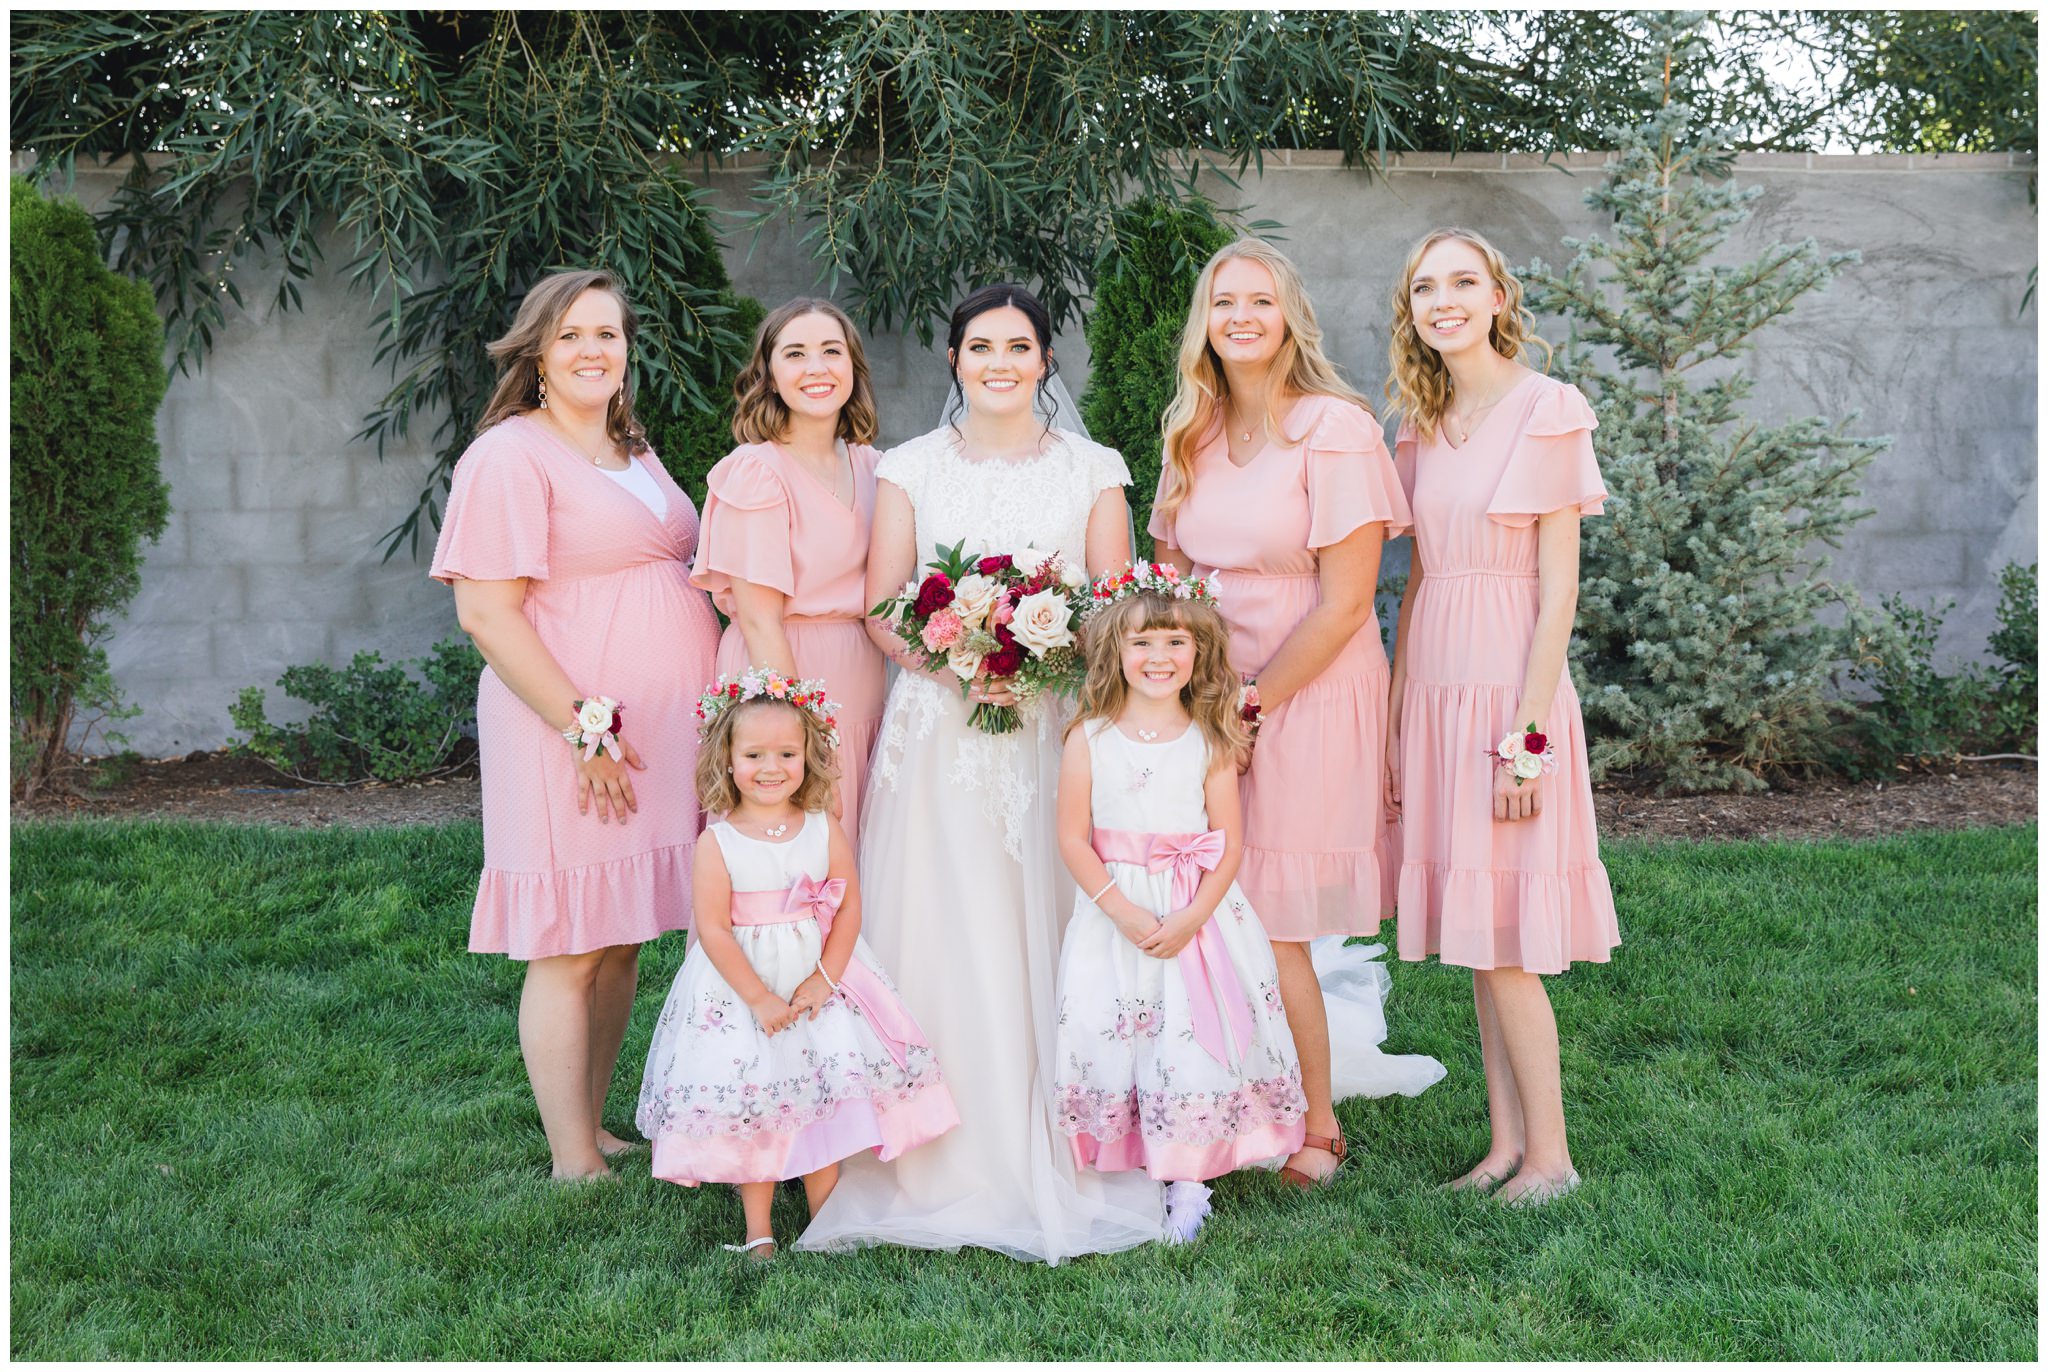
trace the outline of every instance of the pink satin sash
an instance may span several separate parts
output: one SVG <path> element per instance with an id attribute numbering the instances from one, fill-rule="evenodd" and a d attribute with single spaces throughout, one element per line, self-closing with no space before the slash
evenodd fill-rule
<path id="1" fill-rule="evenodd" d="M 819 923 L 821 939 L 829 937 L 831 925 L 845 894 L 846 880 L 836 878 L 819 881 L 804 875 L 786 890 L 736 891 L 731 894 L 731 922 L 736 926 L 760 926 L 814 919 Z M 868 1021 L 899 1068 L 906 1066 L 906 1046 L 929 1046 L 921 1030 L 879 976 L 856 956 L 850 960 L 838 983 L 838 995 Z"/>
<path id="2" fill-rule="evenodd" d="M 1253 1024 L 1250 1007 L 1213 916 L 1176 957 L 1188 993 L 1194 1039 L 1218 1061 L 1234 1068 L 1234 1058 L 1249 1045 Z M 1221 830 L 1184 834 L 1159 834 L 1096 828 L 1092 834 L 1092 847 L 1104 861 L 1142 865 L 1152 872 L 1171 871 L 1171 901 L 1175 912 L 1186 907 L 1193 899 L 1203 870 L 1214 870 L 1223 855 L 1226 840 Z"/>

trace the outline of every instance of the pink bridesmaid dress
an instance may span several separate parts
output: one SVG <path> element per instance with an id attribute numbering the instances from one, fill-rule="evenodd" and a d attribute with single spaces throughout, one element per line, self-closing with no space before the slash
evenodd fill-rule
<path id="1" fill-rule="evenodd" d="M 1480 969 L 1515 967 L 1538 973 L 1564 972 L 1573 961 L 1605 962 L 1620 939 L 1608 877 L 1599 857 L 1583 723 L 1570 673 L 1563 672 L 1545 725 L 1560 765 L 1543 780 L 1543 809 L 1534 817 L 1504 823 L 1492 819 L 1493 764 L 1484 754 L 1527 720 L 1515 719 L 1539 607 L 1537 516 L 1576 506 L 1582 516 L 1601 514 L 1606 495 L 1590 439 L 1598 421 L 1577 388 L 1533 372 L 1512 388 L 1459 449 L 1439 433 L 1425 441 L 1405 422 L 1396 440 L 1396 466 L 1414 512 L 1416 589 L 1408 635 L 1401 738 L 1403 858 L 1398 891 L 1398 952 L 1407 961 L 1437 954 L 1444 962 Z"/>
<path id="2" fill-rule="evenodd" d="M 839 701 L 841 822 L 850 839 L 858 841 L 860 800 L 870 751 L 879 727 L 885 696 L 885 660 L 864 629 L 865 568 L 875 503 L 877 451 L 863 444 L 846 444 L 853 475 L 853 503 L 850 507 L 778 445 L 743 444 L 718 463 L 709 474 L 703 531 L 692 578 L 730 619 L 736 612 L 731 588 L 735 578 L 778 591 L 786 597 L 784 628 L 799 676 L 823 678 L 832 699 Z M 729 623 L 718 646 L 715 673 L 736 673 L 751 665 L 739 624 Z"/>
<path id="3" fill-rule="evenodd" d="M 636 456 L 668 499 L 664 517 L 523 414 L 503 421 L 478 436 L 457 463 L 430 575 L 438 581 L 528 579 L 523 611 L 579 694 L 614 696 L 623 706 L 622 730 L 647 768 L 630 774 L 639 808 L 626 823 L 599 821 L 596 811 L 577 813 L 572 747 L 487 667 L 479 680 L 477 706 L 483 792 L 484 864 L 472 917 L 469 949 L 529 960 L 642 942 L 689 925 L 692 857 L 700 825 L 693 778 L 697 749 L 695 700 L 710 672 L 718 627 L 706 597 L 688 583 L 688 561 L 698 535 L 695 509 L 651 453 Z"/>
<path id="4" fill-rule="evenodd" d="M 1382 790 L 1390 670 L 1376 621 L 1369 618 L 1320 675 L 1264 718 L 1250 768 L 1241 779 L 1246 841 L 1237 881 L 1274 941 L 1303 942 L 1327 934 L 1374 934 L 1392 905 L 1398 838 L 1386 821 Z M 1154 512 L 1149 532 L 1188 555 L 1200 573 L 1220 572 L 1219 608 L 1231 631 L 1231 666 L 1242 675 L 1258 675 L 1321 598 L 1318 551 L 1370 523 L 1385 522 L 1389 538 L 1408 527 L 1409 511 L 1377 421 L 1359 406 L 1333 397 L 1311 395 L 1298 402 L 1276 438 L 1241 467 L 1231 461 L 1220 426 L 1204 441 L 1195 460 L 1192 490 L 1171 518 Z"/>

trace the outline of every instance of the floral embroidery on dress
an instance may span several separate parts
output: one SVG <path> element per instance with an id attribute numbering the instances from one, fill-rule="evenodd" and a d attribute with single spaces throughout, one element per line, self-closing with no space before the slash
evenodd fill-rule
<path id="1" fill-rule="evenodd" d="M 1059 1088 L 1054 1115 L 1061 1130 L 1069 1136 L 1084 1133 L 1106 1143 L 1140 1129 L 1148 1140 L 1198 1146 L 1223 1142 L 1273 1126 L 1290 1124 L 1307 1111 L 1297 1067 L 1282 1075 L 1245 1081 L 1239 1088 L 1218 1092 L 1128 1089 L 1121 1091 L 1072 1082 Z"/>

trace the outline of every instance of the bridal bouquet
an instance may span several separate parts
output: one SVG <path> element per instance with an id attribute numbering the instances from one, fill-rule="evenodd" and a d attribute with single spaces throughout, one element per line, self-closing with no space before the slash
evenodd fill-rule
<path id="1" fill-rule="evenodd" d="M 951 670 L 960 680 L 963 697 L 978 674 L 1027 701 L 1045 691 L 1077 693 L 1086 671 L 1075 640 L 1083 612 L 1090 604 L 1087 578 L 1080 570 L 1066 566 L 1060 555 L 1027 548 L 1011 554 L 969 556 L 964 542 L 939 548 L 922 581 L 908 581 L 899 595 L 876 605 L 869 615 L 886 620 L 929 671 Z M 1017 730 L 1020 722 L 1016 706 L 976 705 L 969 722 L 986 733 L 999 734 Z"/>

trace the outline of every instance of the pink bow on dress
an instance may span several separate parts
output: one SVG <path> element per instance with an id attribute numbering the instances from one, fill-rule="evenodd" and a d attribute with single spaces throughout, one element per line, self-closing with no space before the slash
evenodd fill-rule
<path id="1" fill-rule="evenodd" d="M 868 1021 L 899 1068 L 905 1067 L 907 1045 L 928 1046 L 928 1042 L 910 1015 L 872 969 L 856 956 L 850 959 L 838 983 L 837 994 Z M 822 937 L 829 936 L 831 926 L 845 895 L 847 881 L 837 878 L 820 881 L 801 874 L 788 890 L 784 903 L 785 913 L 805 912 L 817 920 Z"/>
<path id="2" fill-rule="evenodd" d="M 1175 958 L 1188 993 L 1190 1017 L 1195 1040 L 1219 1062 L 1235 1068 L 1233 1058 L 1249 1044 L 1253 1023 L 1249 1005 L 1213 916 Z M 1225 851 L 1225 835 L 1220 829 L 1188 834 L 1143 834 L 1130 831 L 1096 829 L 1093 836 L 1096 852 L 1106 861 L 1141 863 L 1154 873 L 1171 871 L 1170 900 L 1175 910 L 1186 908 L 1199 886 L 1201 871 L 1216 869 Z"/>

